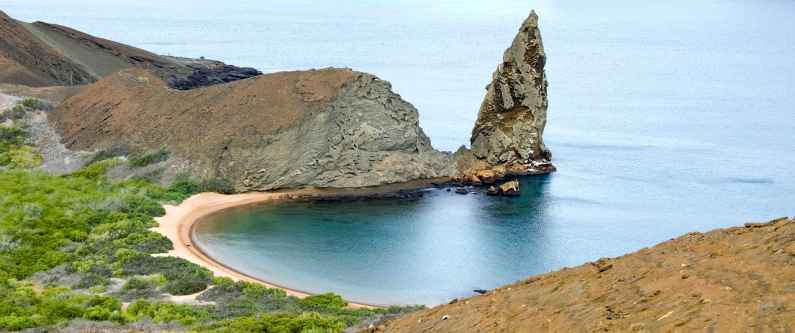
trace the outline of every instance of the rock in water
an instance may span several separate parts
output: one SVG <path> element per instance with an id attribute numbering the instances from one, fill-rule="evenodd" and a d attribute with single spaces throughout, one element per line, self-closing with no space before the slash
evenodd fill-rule
<path id="1" fill-rule="evenodd" d="M 504 196 L 519 196 L 520 194 L 520 185 L 518 181 L 514 180 L 505 183 L 499 186 L 499 193 Z"/>
<path id="2" fill-rule="evenodd" d="M 534 10 L 522 25 L 511 46 L 505 51 L 502 62 L 494 73 L 491 82 L 487 87 L 487 92 L 480 109 L 478 119 L 472 131 L 470 156 L 461 158 L 458 169 L 465 174 L 473 174 L 482 170 L 492 170 L 501 175 L 521 175 L 552 171 L 553 167 L 548 163 L 552 156 L 543 141 L 543 133 L 546 122 L 548 105 L 547 92 L 548 84 L 544 69 L 546 58 L 538 25 L 538 17 Z"/>

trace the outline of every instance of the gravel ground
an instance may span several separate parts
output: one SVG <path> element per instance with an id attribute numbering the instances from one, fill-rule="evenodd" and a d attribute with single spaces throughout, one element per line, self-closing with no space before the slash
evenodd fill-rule
<path id="1" fill-rule="evenodd" d="M 47 119 L 47 112 L 43 111 L 33 111 L 26 116 L 24 121 L 27 126 L 34 144 L 38 147 L 43 158 L 43 164 L 38 168 L 51 174 L 60 175 L 74 172 L 87 163 L 94 153 L 68 150 L 61 142 L 61 137 L 50 125 Z"/>

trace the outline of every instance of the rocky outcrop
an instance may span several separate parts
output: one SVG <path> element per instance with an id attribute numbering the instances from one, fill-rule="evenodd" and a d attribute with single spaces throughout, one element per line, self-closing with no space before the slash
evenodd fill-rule
<path id="1" fill-rule="evenodd" d="M 163 56 L 123 44 L 100 38 L 60 25 L 41 22 L 28 23 L 14 20 L 0 10 L 0 83 L 19 84 L 36 87 L 63 85 L 79 85 L 91 83 L 112 73 L 131 68 L 141 68 L 150 70 L 168 83 L 172 88 L 185 90 L 248 78 L 262 74 L 253 68 L 242 68 L 211 60 L 180 58 Z"/>
<path id="2" fill-rule="evenodd" d="M 183 91 L 169 89 L 164 81 L 149 71 L 127 70 L 119 72 L 84 88 L 57 108 L 51 117 L 53 125 L 59 128 L 68 147 L 79 150 L 103 150 L 136 153 L 164 149 L 172 156 L 163 166 L 162 175 L 166 180 L 180 173 L 188 173 L 199 179 L 219 179 L 231 183 L 237 192 L 299 187 L 360 187 L 452 176 L 455 172 L 452 155 L 434 150 L 419 125 L 417 110 L 392 91 L 390 84 L 372 75 L 345 69 L 318 70 L 275 73 L 226 84 Z"/>
<path id="3" fill-rule="evenodd" d="M 519 196 L 520 194 L 520 184 L 517 180 L 513 180 L 502 184 L 498 187 L 499 191 L 500 194 L 504 196 Z"/>
<path id="4" fill-rule="evenodd" d="M 175 71 L 163 73 L 161 77 L 165 78 L 170 87 L 181 90 L 186 90 L 218 84 L 226 83 L 253 77 L 262 74 L 260 71 L 252 68 L 239 67 L 225 64 L 222 62 L 209 60 L 184 58 L 170 58 L 189 68 L 192 71 Z"/>
<path id="5" fill-rule="evenodd" d="M 547 93 L 548 84 L 544 70 L 546 59 L 536 13 L 532 12 L 522 25 L 511 46 L 505 51 L 502 62 L 494 73 L 483 102 L 471 138 L 471 151 L 460 151 L 459 170 L 465 175 L 473 175 L 483 170 L 491 170 L 500 175 L 520 175 L 549 172 L 555 169 L 550 163 L 551 155 L 543 141 L 543 134 L 546 123 L 548 106 Z"/>
<path id="6" fill-rule="evenodd" d="M 795 219 L 782 218 L 766 223 L 748 223 L 744 226 L 701 233 L 696 232 L 617 258 L 607 258 L 575 267 L 537 276 L 490 291 L 483 295 L 453 301 L 449 304 L 405 315 L 383 325 L 377 325 L 365 332 L 665 332 L 785 332 L 793 330 L 795 299 Z"/>

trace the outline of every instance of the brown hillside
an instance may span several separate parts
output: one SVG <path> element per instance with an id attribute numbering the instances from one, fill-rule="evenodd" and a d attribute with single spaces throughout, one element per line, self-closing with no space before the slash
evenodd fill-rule
<path id="1" fill-rule="evenodd" d="M 65 26 L 41 22 L 27 23 L 14 20 L 0 10 L 0 83 L 28 85 L 33 87 L 60 85 L 80 85 L 90 83 L 117 71 L 132 68 L 141 68 L 151 70 L 173 87 L 180 89 L 187 89 L 229 82 L 261 74 L 257 70 L 250 68 L 243 68 L 227 65 L 219 61 L 162 56 L 138 48 L 87 34 Z"/>
<path id="2" fill-rule="evenodd" d="M 41 22 L 35 22 L 24 26 L 30 31 L 41 41 L 47 45 L 60 51 L 64 57 L 86 69 L 94 79 L 98 79 L 117 71 L 133 67 L 137 67 L 153 69 L 160 68 L 169 69 L 177 71 L 181 69 L 176 61 L 166 57 L 160 56 L 144 50 L 87 34 L 65 26 Z"/>
<path id="3" fill-rule="evenodd" d="M 80 66 L 64 57 L 61 52 L 40 41 L 34 34 L 25 27 L 25 23 L 14 20 L 0 10 L 0 82 L 4 83 L 23 84 L 33 86 L 84 84 L 92 81 L 91 75 Z"/>
<path id="4" fill-rule="evenodd" d="M 350 70 L 335 69 L 268 74 L 253 79 L 185 91 L 169 89 L 164 81 L 150 72 L 138 69 L 131 69 L 114 74 L 82 89 L 79 94 L 65 101 L 53 115 L 52 120 L 62 131 L 65 144 L 72 148 L 86 150 L 109 147 L 118 142 L 129 144 L 132 148 L 155 149 L 167 143 L 178 153 L 189 159 L 198 158 L 205 153 L 202 149 L 217 149 L 218 153 L 231 143 L 227 141 L 232 136 L 252 142 L 233 142 L 237 144 L 255 144 L 257 136 L 268 135 L 292 125 L 307 114 L 320 111 L 331 99 L 342 85 L 353 78 L 354 72 Z"/>
<path id="5" fill-rule="evenodd" d="M 766 224 L 755 224 L 703 233 L 691 233 L 646 249 L 614 259 L 607 259 L 542 275 L 471 298 L 415 313 L 397 319 L 371 331 L 386 332 L 693 332 L 792 332 L 795 328 L 795 220 L 783 218 Z"/>

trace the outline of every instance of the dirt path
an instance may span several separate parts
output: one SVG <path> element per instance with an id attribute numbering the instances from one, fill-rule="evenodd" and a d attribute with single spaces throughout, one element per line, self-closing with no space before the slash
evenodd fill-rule
<path id="1" fill-rule="evenodd" d="M 4 111 L 12 107 L 16 104 L 16 102 L 20 100 L 20 98 L 2 93 L 0 93 L 0 111 Z"/>

